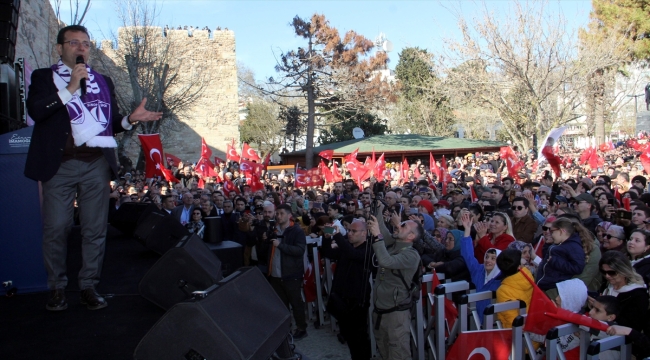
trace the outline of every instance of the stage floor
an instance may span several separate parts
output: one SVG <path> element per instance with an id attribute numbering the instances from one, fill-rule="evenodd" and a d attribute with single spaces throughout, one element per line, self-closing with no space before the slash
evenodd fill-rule
<path id="1" fill-rule="evenodd" d="M 66 293 L 69 308 L 65 311 L 51 312 L 44 309 L 49 293 L 20 294 L 20 288 L 17 295 L 10 298 L 0 296 L 0 359 L 67 359 L 132 359 L 135 348 L 142 338 L 165 312 L 140 296 L 137 289 L 138 284 L 148 269 L 158 260 L 159 256 L 131 238 L 126 238 L 115 230 L 109 232 L 101 281 L 96 290 L 108 299 L 109 307 L 91 312 L 78 302 L 80 293 L 77 282 L 77 274 L 81 266 L 80 241 L 79 229 L 74 227 L 69 240 L 68 253 L 69 284 Z M 347 347 L 336 340 L 336 335 L 326 328 L 314 329 L 310 323 L 307 338 L 297 342 L 297 350 L 311 360 L 322 359 L 350 359 Z"/>

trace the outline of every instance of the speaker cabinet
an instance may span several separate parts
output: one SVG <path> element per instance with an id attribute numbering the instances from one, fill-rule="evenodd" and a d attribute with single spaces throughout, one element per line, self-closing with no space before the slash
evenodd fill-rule
<path id="1" fill-rule="evenodd" d="M 289 312 L 260 271 L 256 267 L 239 269 L 192 300 L 176 304 L 154 325 L 137 346 L 134 353 L 134 359 L 140 360 L 151 359 L 165 360 L 192 359 L 268 359 L 282 344 L 290 330 L 291 316 Z"/>
<path id="2" fill-rule="evenodd" d="M 186 235 L 172 248 L 167 251 L 163 255 L 144 276 L 139 285 L 139 292 L 146 299 L 166 310 L 175 304 L 190 298 L 193 291 L 206 289 L 222 279 L 221 262 L 199 237 L 195 235 Z"/>
<path id="3" fill-rule="evenodd" d="M 134 202 L 128 202 L 121 205 L 109 219 L 111 225 L 119 230 L 125 235 L 132 236 L 137 226 L 143 219 L 143 214 L 146 212 L 160 212 L 155 204 L 140 203 Z"/>
<path id="4" fill-rule="evenodd" d="M 139 223 L 134 232 L 134 238 L 140 242 L 149 249 L 161 255 L 177 244 L 181 239 L 189 234 L 186 228 L 175 219 L 172 215 L 155 212 L 151 212 Z"/>

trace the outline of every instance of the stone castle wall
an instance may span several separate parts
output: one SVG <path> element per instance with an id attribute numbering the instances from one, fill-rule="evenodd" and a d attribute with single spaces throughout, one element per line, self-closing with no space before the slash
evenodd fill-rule
<path id="1" fill-rule="evenodd" d="M 234 139 L 239 144 L 239 127 L 235 41 L 234 31 L 225 30 L 212 31 L 211 37 L 207 30 L 194 30 L 190 38 L 187 30 L 166 30 L 166 34 L 172 45 L 170 49 L 170 66 L 180 66 L 179 75 L 182 83 L 185 76 L 197 70 L 204 74 L 204 83 L 201 95 L 183 111 L 175 115 L 181 122 L 171 131 L 163 131 L 161 135 L 164 150 L 179 157 L 183 160 L 193 162 L 198 161 L 201 151 L 201 138 L 203 138 L 213 151 L 213 155 L 225 158 L 226 145 Z M 99 68 L 104 68 L 109 75 L 118 72 L 116 86 L 122 86 L 119 91 L 130 92 L 128 77 L 123 71 L 116 69 L 123 61 L 123 42 L 132 40 L 133 35 L 128 28 L 119 28 L 118 33 L 118 40 L 116 44 L 111 41 L 102 41 L 98 56 L 109 60 L 93 65 Z M 140 148 L 138 140 L 129 142 L 127 153 L 134 163 Z M 151 26 L 147 31 L 151 30 L 156 35 L 149 38 L 163 37 L 163 29 Z"/>
<path id="2" fill-rule="evenodd" d="M 17 36 L 16 53 L 16 59 L 20 58 L 24 58 L 28 66 L 33 69 L 48 67 L 59 59 L 54 47 L 56 41 L 56 36 L 58 32 L 58 23 L 53 9 L 48 0 L 22 0 L 20 7 Z"/>

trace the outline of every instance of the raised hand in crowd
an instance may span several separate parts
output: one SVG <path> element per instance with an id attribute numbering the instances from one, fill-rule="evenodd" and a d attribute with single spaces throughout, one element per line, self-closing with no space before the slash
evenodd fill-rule
<path id="1" fill-rule="evenodd" d="M 479 238 L 479 239 L 486 235 L 489 227 L 489 224 L 486 222 L 478 222 L 474 224 L 474 227 L 477 232 L 477 238 Z"/>
<path id="2" fill-rule="evenodd" d="M 471 235 L 471 231 L 472 221 L 470 212 L 464 209 L 461 213 L 461 222 L 464 228 L 464 237 L 468 237 Z"/>

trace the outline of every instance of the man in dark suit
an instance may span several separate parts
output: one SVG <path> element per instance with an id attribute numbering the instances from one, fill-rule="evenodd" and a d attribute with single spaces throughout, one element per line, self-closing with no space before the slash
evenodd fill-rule
<path id="1" fill-rule="evenodd" d="M 145 100 L 127 117 L 120 115 L 115 98 L 114 86 L 110 78 L 103 76 L 85 65 L 88 60 L 91 45 L 86 27 L 75 25 L 62 28 L 57 37 L 56 50 L 62 59 L 50 68 L 39 69 L 33 72 L 27 100 L 27 111 L 35 123 L 25 168 L 25 176 L 42 183 L 43 199 L 43 254 L 51 293 L 46 308 L 51 311 L 66 310 L 65 290 L 67 283 L 66 269 L 67 239 L 72 224 L 74 199 L 78 203 L 80 211 L 83 265 L 79 273 L 79 286 L 82 292 L 80 302 L 92 310 L 104 308 L 108 303 L 94 290 L 99 281 L 104 255 L 109 203 L 109 181 L 117 176 L 118 168 L 114 149 L 117 145 L 112 135 L 131 128 L 139 121 L 152 121 L 160 119 L 162 114 L 148 111 L 144 108 Z M 80 79 L 86 79 L 86 89 L 82 92 Z M 76 64 L 79 57 L 85 62 Z"/>
<path id="2" fill-rule="evenodd" d="M 179 222 L 184 225 L 191 221 L 191 215 L 194 208 L 193 201 L 193 196 L 190 192 L 183 194 L 182 200 L 182 204 L 178 206 L 171 211 L 171 215 Z"/>

